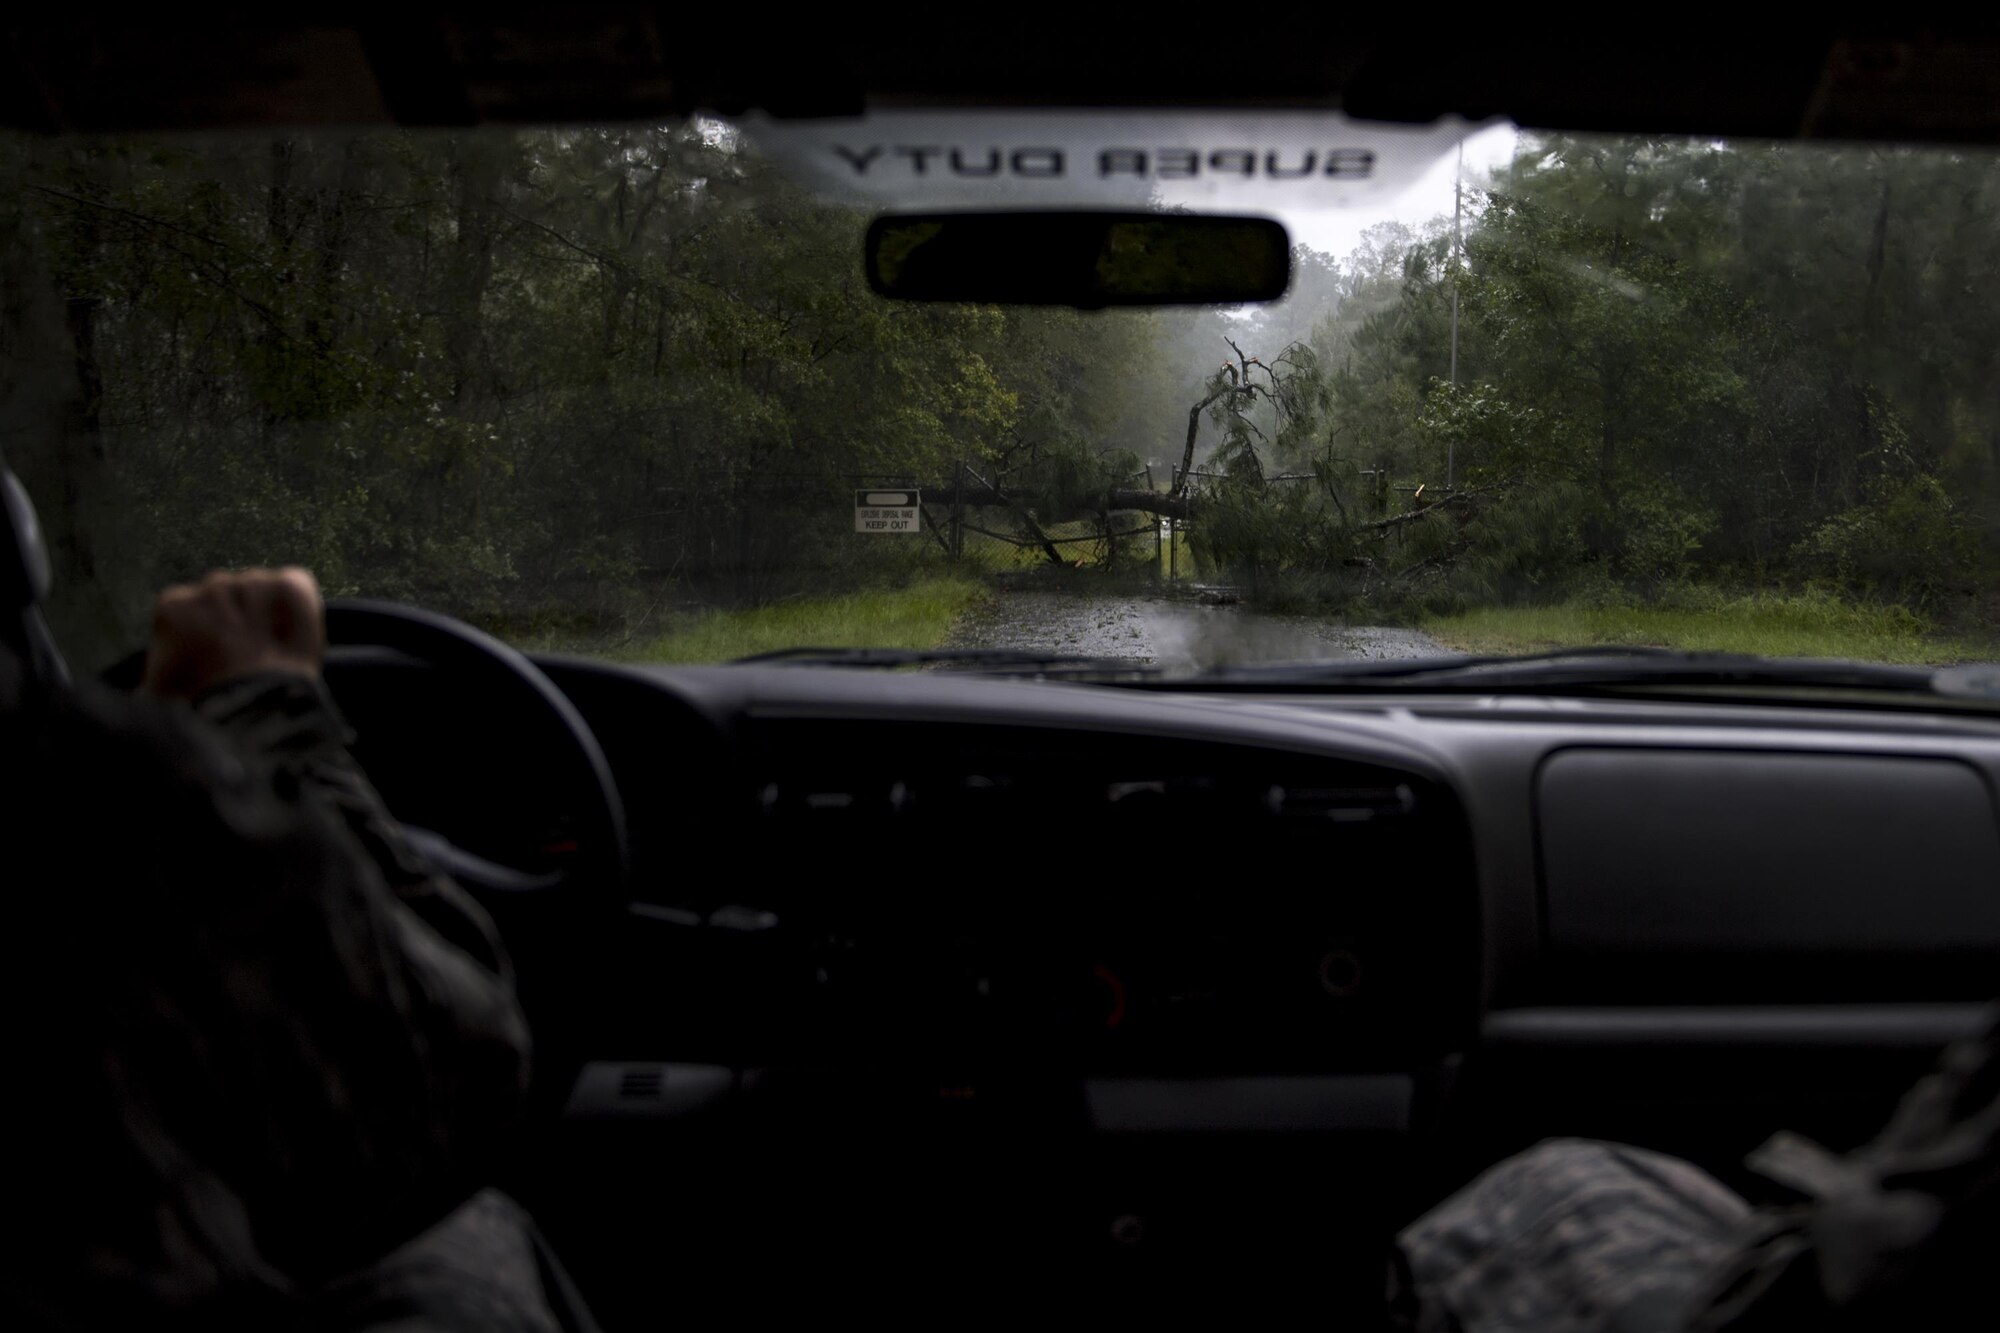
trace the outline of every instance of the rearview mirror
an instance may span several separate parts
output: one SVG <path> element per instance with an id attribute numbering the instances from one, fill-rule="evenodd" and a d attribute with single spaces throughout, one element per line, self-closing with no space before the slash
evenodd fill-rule
<path id="1" fill-rule="evenodd" d="M 1290 240 L 1281 223 L 1265 218 L 1128 212 L 1012 212 L 883 215 L 870 224 L 865 243 L 867 273 L 872 289 L 891 299 L 1034 305 L 1065 305 L 1086 309 L 1120 306 L 1247 303 L 1273 300 L 1285 294 L 1290 274 Z"/>

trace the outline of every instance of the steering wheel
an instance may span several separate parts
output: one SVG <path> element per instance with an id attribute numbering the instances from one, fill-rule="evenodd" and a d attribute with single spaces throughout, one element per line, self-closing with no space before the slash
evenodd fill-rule
<path id="1" fill-rule="evenodd" d="M 419 844 L 459 878 L 499 893 L 583 892 L 582 908 L 622 913 L 628 903 L 629 840 L 623 803 L 600 743 L 572 702 L 521 652 L 474 627 L 438 613 L 386 601 L 352 598 L 329 599 L 325 614 L 329 647 L 373 646 L 399 652 L 444 672 L 486 684 L 495 692 L 529 707 L 547 722 L 557 750 L 558 781 L 578 799 L 576 864 L 568 875 L 533 876 L 490 865 L 432 835 L 418 834 Z"/>
<path id="2" fill-rule="evenodd" d="M 568 873 L 535 874 L 488 861 L 425 829 L 405 828 L 411 841 L 445 871 L 490 901 L 565 896 L 564 907 L 580 914 L 609 916 L 626 910 L 630 850 L 623 803 L 599 741 L 569 699 L 522 653 L 484 632 L 446 615 L 386 601 L 337 597 L 326 602 L 325 617 L 329 648 L 383 648 L 479 685 L 525 707 L 542 722 L 556 760 L 558 782 L 575 797 L 576 855 Z M 106 682 L 121 688 L 135 688 L 143 673 L 144 650 L 124 659 L 103 674 Z"/>
<path id="3" fill-rule="evenodd" d="M 528 1096 L 536 1115 L 557 1111 L 583 1059 L 576 1016 L 592 1005 L 603 968 L 590 955 L 591 925 L 610 922 L 628 909 L 629 844 L 623 803 L 599 742 L 571 701 L 521 652 L 458 620 L 426 610 L 384 601 L 338 598 L 326 602 L 325 617 L 329 648 L 383 648 L 484 688 L 489 693 L 522 706 L 525 726 L 540 724 L 555 764 L 554 777 L 570 800 L 577 852 L 567 870 L 540 874 L 500 865 L 458 847 L 440 834 L 404 825 L 405 836 L 437 866 L 483 900 L 518 966 L 517 987 L 534 1034 L 536 1075 Z M 143 677 L 143 649 L 104 672 L 103 680 L 115 687 L 133 689 Z"/>

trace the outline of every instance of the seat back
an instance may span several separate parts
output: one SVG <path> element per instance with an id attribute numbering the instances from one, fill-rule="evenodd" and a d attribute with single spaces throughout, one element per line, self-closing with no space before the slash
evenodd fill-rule
<path id="1" fill-rule="evenodd" d="M 68 671 L 47 624 L 42 607 L 51 585 L 50 561 L 38 517 L 24 487 L 0 457 L 0 644 L 23 660 L 32 679 L 47 688 L 64 688 L 68 681 Z"/>

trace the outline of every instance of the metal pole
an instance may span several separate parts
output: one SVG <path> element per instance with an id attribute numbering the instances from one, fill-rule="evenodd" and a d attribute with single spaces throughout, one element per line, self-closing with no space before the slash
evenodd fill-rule
<path id="1" fill-rule="evenodd" d="M 1456 385 L 1458 331 L 1459 294 L 1456 288 L 1456 277 L 1455 274 L 1452 295 L 1452 314 L 1450 372 L 1450 385 L 1455 391 Z"/>
<path id="2" fill-rule="evenodd" d="M 1458 272 L 1459 266 L 1459 253 L 1462 243 L 1462 174 L 1463 144 L 1458 147 L 1454 186 L 1454 231 L 1451 257 L 1452 271 L 1452 295 L 1449 380 L 1451 388 L 1455 391 L 1457 379 L 1459 307 Z M 1448 449 L 1446 490 L 1449 494 L 1454 487 L 1455 473 L 1455 440 L 1448 438 Z"/>

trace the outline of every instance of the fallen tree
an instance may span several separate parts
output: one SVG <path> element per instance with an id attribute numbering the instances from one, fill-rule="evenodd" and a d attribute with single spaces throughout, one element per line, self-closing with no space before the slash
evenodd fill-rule
<path id="1" fill-rule="evenodd" d="M 1113 513 L 1140 513 L 1180 521 L 1195 519 L 1209 506 L 1254 504 L 1273 482 L 1317 480 L 1339 518 L 1327 524 L 1320 556 L 1345 564 L 1370 563 L 1361 548 L 1441 512 L 1458 514 L 1461 526 L 1485 498 L 1482 492 L 1461 491 L 1424 500 L 1420 487 L 1415 508 L 1403 513 L 1360 522 L 1340 493 L 1332 466 L 1315 461 L 1310 472 L 1274 475 L 1265 469 L 1270 455 L 1297 458 L 1303 452 L 1317 453 L 1325 424 L 1326 399 L 1311 351 L 1292 343 L 1267 364 L 1225 338 L 1233 355 L 1213 374 L 1189 408 L 1180 464 L 1166 490 L 1135 486 L 1130 475 L 1112 478 L 1105 460 L 1080 456 L 1076 442 L 1044 448 L 1041 442 L 1018 437 L 979 467 L 961 462 L 958 474 L 926 491 L 956 508 L 1006 509 L 1025 544 L 1037 546 L 1052 564 L 1068 564 L 1043 524 L 1088 516 L 1098 521 L 1108 539 L 1131 533 L 1113 533 Z M 1196 473 L 1195 459 L 1203 414 L 1212 414 L 1224 436 L 1211 455 L 1218 472 Z M 1077 484 L 1095 468 L 1102 484 Z M 1252 415 L 1267 414 L 1261 427 Z"/>
<path id="2" fill-rule="evenodd" d="M 1114 486 L 1092 494 L 1076 511 L 1078 517 L 1109 512 L 1145 512 L 1176 519 L 1189 518 L 1198 506 L 1197 499 L 1184 494 Z M 952 503 L 969 507 L 1005 507 L 1033 525 L 1033 516 L 1022 512 L 1023 498 L 1018 494 L 983 481 L 957 489 L 949 483 L 930 488 L 934 494 L 950 498 Z"/>

